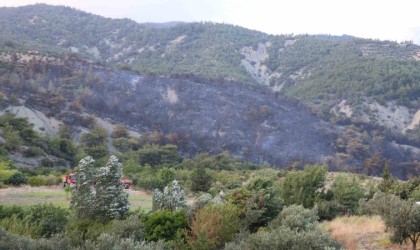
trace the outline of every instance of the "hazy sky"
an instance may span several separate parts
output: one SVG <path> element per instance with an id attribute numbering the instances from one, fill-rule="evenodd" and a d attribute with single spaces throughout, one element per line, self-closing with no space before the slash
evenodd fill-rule
<path id="1" fill-rule="evenodd" d="M 0 6 L 18 6 L 37 3 L 44 3 L 69 6 L 92 13 L 107 17 L 120 18 L 126 17 L 139 22 L 195 21 L 213 21 L 234 24 L 272 34 L 300 34 L 304 33 L 313 34 L 328 34 L 339 35 L 346 34 L 360 37 L 391 40 L 395 41 L 412 40 L 420 45 L 420 0 L 292 0 L 0 0 Z"/>

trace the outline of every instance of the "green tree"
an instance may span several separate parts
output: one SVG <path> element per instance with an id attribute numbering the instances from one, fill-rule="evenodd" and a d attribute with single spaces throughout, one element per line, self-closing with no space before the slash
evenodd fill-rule
<path id="1" fill-rule="evenodd" d="M 204 167 L 196 166 L 191 174 L 191 191 L 196 192 L 206 192 L 210 189 L 211 185 L 211 176 L 209 175 Z"/>
<path id="2" fill-rule="evenodd" d="M 22 140 L 20 136 L 18 131 L 15 130 L 9 125 L 4 128 L 5 145 L 6 149 L 10 150 L 14 150 L 18 148 L 22 143 Z"/>
<path id="3" fill-rule="evenodd" d="M 122 183 L 119 181 L 122 177 L 122 164 L 118 162 L 118 158 L 116 156 L 112 155 L 105 166 L 100 168 L 96 177 L 96 182 L 95 187 L 96 193 L 96 197 L 94 205 L 95 212 L 95 216 L 100 219 L 105 221 L 113 219 L 122 219 L 126 217 L 128 213 L 129 209 L 128 195 L 123 189 Z"/>
<path id="4" fill-rule="evenodd" d="M 73 189 L 72 194 L 72 198 L 70 203 L 70 207 L 75 213 L 78 218 L 91 218 L 95 214 L 94 210 L 95 200 L 95 193 L 93 185 L 94 183 L 93 179 L 94 173 L 94 165 L 95 161 L 92 157 L 88 156 L 80 160 L 80 161 L 74 172 L 76 176 L 77 187 Z"/>
<path id="5" fill-rule="evenodd" d="M 375 214 L 380 215 L 384 221 L 387 228 L 391 229 L 392 233 L 391 239 L 393 242 L 402 243 L 410 240 L 412 244 L 412 249 L 416 250 L 416 246 L 419 238 L 420 238 L 420 206 L 411 200 L 403 200 L 396 196 L 391 194 L 385 194 L 381 192 L 377 192 L 371 200 L 362 203 L 362 211 Z"/>
<path id="6" fill-rule="evenodd" d="M 159 189 L 154 190 L 153 199 L 153 209 L 154 211 L 159 210 L 164 210 L 177 211 L 185 207 L 186 207 L 186 203 L 185 198 L 186 198 L 184 189 L 179 185 L 177 180 L 173 180 L 175 181 L 172 181 L 171 185 L 165 187 L 162 193 Z"/>
<path id="7" fill-rule="evenodd" d="M 334 199 L 340 204 L 344 213 L 355 213 L 358 207 L 359 201 L 364 196 L 364 192 L 359 182 L 354 178 L 351 179 L 347 177 L 339 176 L 335 181 L 330 191 L 334 194 Z"/>
<path id="8" fill-rule="evenodd" d="M 281 183 L 281 196 L 285 204 L 288 205 L 297 204 L 302 205 L 307 208 L 313 207 L 317 193 L 324 185 L 327 170 L 327 166 L 317 165 L 310 166 L 306 166 L 303 171 L 295 172 L 297 171 L 290 172 L 284 177 Z"/>
<path id="9" fill-rule="evenodd" d="M 262 227 L 267 225 L 267 223 L 276 217 L 283 207 L 283 203 L 279 196 L 278 190 L 274 186 L 272 180 L 265 178 L 258 177 L 253 179 L 252 179 L 246 187 L 233 190 L 230 194 L 226 196 L 226 200 L 230 203 L 238 207 L 243 224 L 249 231 L 255 231 Z"/>
<path id="10" fill-rule="evenodd" d="M 397 181 L 396 178 L 391 175 L 389 171 L 389 161 L 386 161 L 384 165 L 384 167 L 382 175 L 383 180 L 381 182 L 378 187 L 378 189 L 382 192 L 386 193 L 390 193 L 392 189 L 392 188 Z"/>

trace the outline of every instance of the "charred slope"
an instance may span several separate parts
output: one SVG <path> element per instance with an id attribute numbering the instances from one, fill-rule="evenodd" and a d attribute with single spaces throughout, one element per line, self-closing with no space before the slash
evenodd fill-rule
<path id="1" fill-rule="evenodd" d="M 10 65 L 3 68 L 2 74 L 5 79 L 0 84 L 2 92 L 9 96 L 15 95 L 25 100 L 25 105 L 42 111 L 71 125 L 85 126 L 74 116 L 83 111 L 124 124 L 141 132 L 161 131 L 165 135 L 171 134 L 175 141 L 184 153 L 191 155 L 201 152 L 219 153 L 226 150 L 239 157 L 256 162 L 266 161 L 281 166 L 295 160 L 317 162 L 335 154 L 331 147 L 336 138 L 334 129 L 327 123 L 319 119 L 303 106 L 288 98 L 271 94 L 267 88 L 247 87 L 240 83 L 209 81 L 186 78 L 173 78 L 160 76 L 138 75 L 121 71 L 113 71 L 92 65 L 69 61 L 61 65 L 41 61 L 35 64 Z M 82 108 L 74 109 L 75 103 L 81 104 Z"/>
<path id="2" fill-rule="evenodd" d="M 326 157 L 335 154 L 331 147 L 336 136 L 334 130 L 330 125 L 314 116 L 303 106 L 294 101 L 284 97 L 273 95 L 263 88 L 258 90 L 234 83 L 206 82 L 200 82 L 188 79 L 179 79 L 157 76 L 141 76 L 118 72 L 101 71 L 97 74 L 105 81 L 101 88 L 97 88 L 92 97 L 84 99 L 83 104 L 90 112 L 122 122 L 141 131 L 158 130 L 166 134 L 172 133 L 183 138 L 188 138 L 188 142 L 182 145 L 184 150 L 191 155 L 200 151 L 215 153 L 227 150 L 233 154 L 252 161 L 259 162 L 266 161 L 281 165 L 297 160 L 316 162 L 322 161 Z"/>
<path id="3" fill-rule="evenodd" d="M 192 155 L 201 152 L 217 153 L 226 150 L 243 159 L 258 162 L 266 161 L 281 167 L 293 161 L 326 162 L 331 166 L 345 170 L 362 171 L 364 161 L 380 151 L 384 159 L 390 159 L 394 162 L 390 169 L 398 176 L 403 177 L 418 172 L 418 149 L 414 147 L 403 147 L 393 142 L 392 137 L 378 135 L 374 141 L 367 134 L 356 127 L 335 126 L 320 119 L 295 100 L 279 95 L 274 95 L 266 87 L 253 87 L 238 83 L 222 81 L 212 81 L 189 77 L 169 77 L 146 75 L 139 75 L 122 71 L 110 70 L 81 61 L 67 59 L 50 61 L 37 57 L 29 62 L 7 63 L 0 65 L 0 91 L 9 96 L 15 96 L 25 101 L 25 106 L 42 111 L 48 116 L 52 116 L 77 129 L 83 127 L 88 129 L 92 121 L 89 114 L 118 123 L 123 123 L 142 133 L 150 132 L 165 139 L 155 142 L 176 144 L 185 154 Z M 370 164 L 377 167 L 370 172 L 373 174 L 380 174 L 381 164 Z"/>

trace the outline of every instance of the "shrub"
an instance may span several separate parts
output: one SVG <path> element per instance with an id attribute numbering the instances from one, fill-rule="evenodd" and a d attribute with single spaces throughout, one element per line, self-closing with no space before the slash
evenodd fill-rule
<path id="1" fill-rule="evenodd" d="M 242 225 L 239 216 L 239 212 L 237 208 L 231 205 L 210 205 L 198 210 L 194 215 L 194 217 L 191 223 L 191 235 L 188 241 L 190 246 L 194 249 L 213 249 L 219 247 L 232 240 L 234 236 L 240 229 Z"/>
<path id="2" fill-rule="evenodd" d="M 0 205 L 0 220 L 1 220 L 5 218 L 9 218 L 15 215 L 19 219 L 23 219 L 23 218 L 27 213 L 22 207 L 14 205 L 12 206 L 6 206 Z"/>
<path id="3" fill-rule="evenodd" d="M 131 139 L 123 138 L 114 138 L 112 142 L 115 148 L 119 151 L 123 153 L 127 152 L 131 150 L 133 145 L 132 144 L 130 140 Z"/>
<path id="4" fill-rule="evenodd" d="M 309 249 L 314 250 L 337 249 L 341 249 L 340 244 L 331 239 L 328 233 L 317 227 L 311 228 L 305 231 L 297 231 L 285 226 L 280 226 L 280 227 L 267 231 L 260 231 L 249 236 L 246 241 L 247 245 L 246 249 L 263 250 L 269 249 L 286 250 L 294 250 Z"/>
<path id="5" fill-rule="evenodd" d="M 113 223 L 113 234 L 119 237 L 120 238 L 131 238 L 135 240 L 136 241 L 142 241 L 144 238 L 144 226 L 140 219 L 137 215 L 132 215 L 127 218 L 128 219 L 122 220 L 114 220 Z"/>
<path id="6" fill-rule="evenodd" d="M 167 240 L 173 240 L 178 232 L 188 227 L 188 223 L 186 215 L 183 210 L 179 211 L 174 211 L 165 210 L 161 211 L 157 211 L 153 212 L 148 215 L 143 219 L 144 227 L 144 235 L 145 239 L 150 241 Z"/>
<path id="7" fill-rule="evenodd" d="M 40 175 L 38 176 L 32 176 L 28 178 L 28 184 L 31 186 L 37 187 L 40 186 L 49 186 L 58 184 L 57 179 L 55 176 L 50 175 L 48 176 Z"/>
<path id="8" fill-rule="evenodd" d="M 336 201 L 332 200 L 333 201 L 325 200 L 321 200 L 316 203 L 316 206 L 320 220 L 331 220 L 335 218 L 339 213 L 339 205 Z"/>
<path id="9" fill-rule="evenodd" d="M 259 227 L 266 226 L 269 221 L 276 217 L 283 207 L 283 203 L 274 187 L 272 181 L 268 179 L 259 177 L 250 181 L 246 188 L 239 188 L 230 193 L 225 199 L 239 208 L 241 214 L 241 218 L 245 226 L 252 231 L 256 231 Z"/>
<path id="10" fill-rule="evenodd" d="M 0 181 L 6 181 L 11 177 L 18 172 L 17 170 L 5 169 L 1 169 L 1 165 L 0 168 Z"/>
<path id="11" fill-rule="evenodd" d="M 316 224 L 318 220 L 317 211 L 314 209 L 306 209 L 300 205 L 290 205 L 292 206 L 285 207 L 281 213 L 270 223 L 270 228 L 276 228 L 281 226 L 285 226 L 293 230 L 302 231 L 306 230 Z"/>
<path id="12" fill-rule="evenodd" d="M 287 205 L 297 204 L 302 205 L 307 208 L 313 207 L 318 190 L 323 187 L 326 175 L 327 167 L 323 166 L 313 165 L 315 166 L 306 166 L 304 171 L 298 172 L 289 172 L 283 179 L 281 183 L 281 195 L 284 202 Z"/>
<path id="13" fill-rule="evenodd" d="M 363 198 L 364 192 L 358 181 L 354 178 L 350 179 L 346 177 L 338 177 L 335 181 L 330 191 L 334 194 L 334 199 L 340 204 L 342 208 L 342 212 L 346 214 L 354 214 L 358 207 L 358 203 L 361 198 Z"/>
<path id="14" fill-rule="evenodd" d="M 14 234 L 23 235 L 34 237 L 38 237 L 39 235 L 39 229 L 36 224 L 31 224 L 28 219 L 28 217 L 25 217 L 21 219 L 18 215 L 12 215 L 11 217 L 2 219 L 0 222 L 0 228 L 2 227 L 9 232 Z"/>
<path id="15" fill-rule="evenodd" d="M 27 183 L 27 178 L 24 174 L 20 172 L 17 172 L 9 178 L 6 182 L 6 184 L 8 184 L 18 186 L 22 185 Z"/>
<path id="16" fill-rule="evenodd" d="M 97 221 L 92 220 L 88 219 L 82 219 L 74 217 L 69 220 L 66 226 L 64 235 L 72 245 L 77 246 L 82 246 L 87 241 L 91 241 L 95 242 L 102 233 L 109 232 L 113 224 L 104 224 Z"/>
<path id="17" fill-rule="evenodd" d="M 49 237 L 54 234 L 62 232 L 64 228 L 67 223 L 69 213 L 67 209 L 65 209 L 51 205 L 39 205 L 31 207 L 29 216 L 28 217 L 30 225 L 35 225 L 38 229 L 38 234 L 42 237 L 44 236 Z"/>

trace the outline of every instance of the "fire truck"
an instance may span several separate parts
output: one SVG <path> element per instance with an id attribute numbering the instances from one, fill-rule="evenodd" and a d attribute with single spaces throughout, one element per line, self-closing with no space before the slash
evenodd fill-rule
<path id="1" fill-rule="evenodd" d="M 62 179 L 62 183 L 60 184 L 64 187 L 68 187 L 67 186 L 71 187 L 75 187 L 76 185 L 76 175 L 73 173 L 71 173 L 67 175 L 61 177 Z M 120 181 L 123 185 L 124 188 L 127 189 L 131 188 L 133 181 L 124 177 L 120 179 Z"/>

